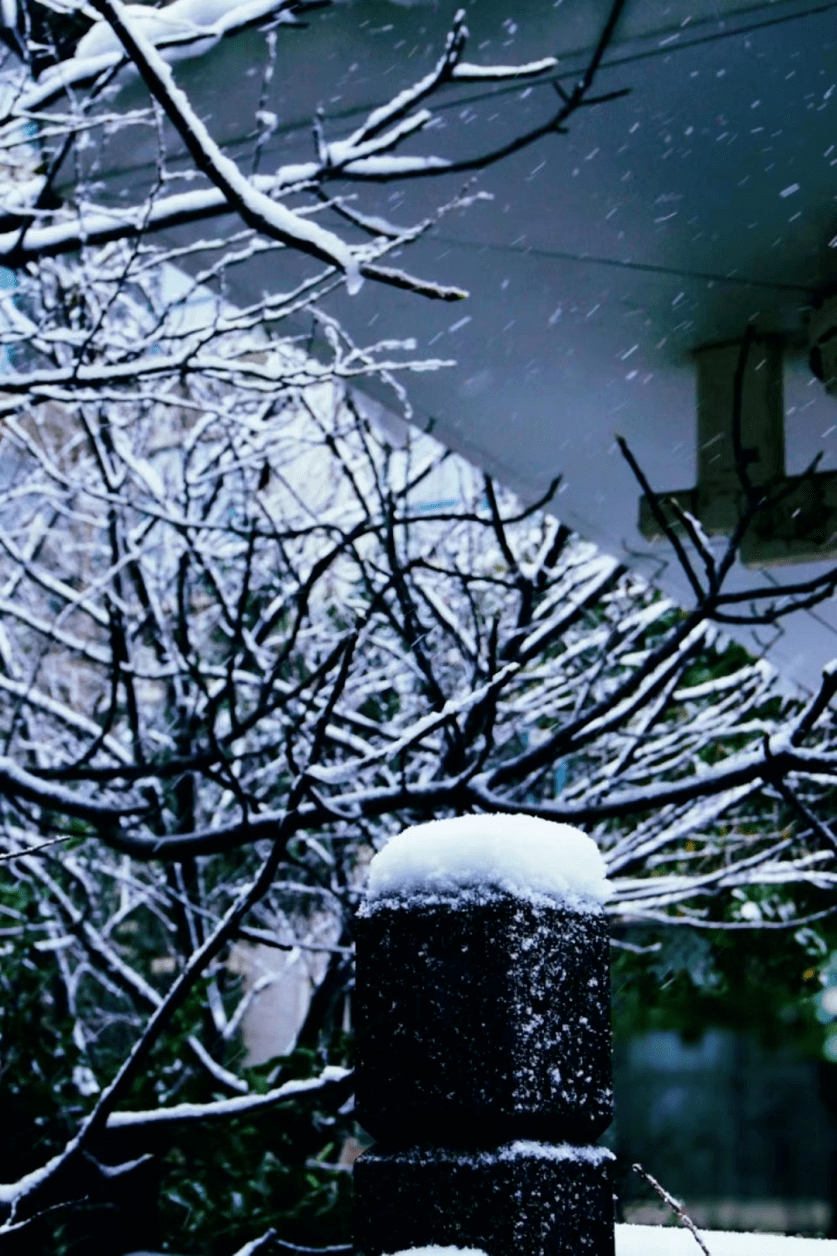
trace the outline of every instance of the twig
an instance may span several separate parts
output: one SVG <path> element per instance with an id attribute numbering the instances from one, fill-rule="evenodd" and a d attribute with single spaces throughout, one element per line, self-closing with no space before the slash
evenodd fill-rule
<path id="1" fill-rule="evenodd" d="M 42 842 L 37 845 L 26 847 L 20 850 L 0 854 L 0 862 L 10 861 L 28 855 L 35 854 L 46 848 L 69 840 L 73 835 L 68 834 Z"/>
<path id="2" fill-rule="evenodd" d="M 615 439 L 622 455 L 642 488 L 655 519 L 675 551 L 681 566 L 696 596 L 699 605 L 703 604 L 706 596 L 683 546 L 672 525 L 663 511 L 659 495 L 654 492 L 623 436 L 615 432 Z"/>
<path id="3" fill-rule="evenodd" d="M 780 770 L 768 774 L 765 779 L 775 786 L 785 801 L 814 831 L 830 850 L 837 850 L 837 839 L 827 824 L 821 821 L 791 787 Z M 762 740 L 766 767 L 772 766 L 775 756 L 771 750 L 769 736 L 764 734 Z"/>
<path id="4" fill-rule="evenodd" d="M 676 1214 L 681 1222 L 692 1234 L 705 1256 L 711 1256 L 710 1252 L 703 1241 L 696 1227 L 682 1205 L 662 1187 L 660 1183 L 639 1164 L 635 1163 L 631 1168 L 648 1182 L 665 1203 L 669 1205 Z"/>
<path id="5" fill-rule="evenodd" d="M 305 1256 L 326 1256 L 326 1254 L 337 1254 L 350 1253 L 355 1249 L 349 1244 L 334 1245 L 323 1247 L 313 1247 L 297 1245 L 281 1239 L 275 1240 L 276 1246 L 285 1251 L 305 1254 Z"/>

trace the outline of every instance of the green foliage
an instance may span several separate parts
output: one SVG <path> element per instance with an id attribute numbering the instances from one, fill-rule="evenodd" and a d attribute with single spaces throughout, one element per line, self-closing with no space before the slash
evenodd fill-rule
<path id="1" fill-rule="evenodd" d="M 631 929 L 623 938 L 645 952 L 614 950 L 612 962 L 613 1026 L 617 1042 L 651 1030 L 677 1030 L 687 1042 L 697 1040 L 710 1027 L 754 1032 L 767 1047 L 791 1042 L 804 1052 L 821 1059 L 825 1037 L 824 1026 L 817 1020 L 815 996 L 819 989 L 819 960 L 811 954 L 813 938 L 831 938 L 831 945 L 837 946 L 837 927 L 825 923 L 816 934 L 806 929 L 696 930 L 689 927 L 644 927 Z"/>
<path id="2" fill-rule="evenodd" d="M 73 1018 L 68 1009 L 64 989 L 55 969 L 54 952 L 43 949 L 46 937 L 33 887 L 23 882 L 16 884 L 0 883 L 0 921 L 22 925 L 22 932 L 3 942 L 0 969 L 0 1090 L 3 1096 L 3 1138 L 0 1142 L 0 1174 L 6 1182 L 37 1166 L 61 1147 L 89 1105 L 72 1079 L 74 1070 L 85 1062 L 72 1036 Z"/>
<path id="3" fill-rule="evenodd" d="M 344 1166 L 334 1168 L 351 1124 L 301 1102 L 271 1110 L 254 1119 L 226 1121 L 220 1126 L 185 1127 L 164 1158 L 161 1203 L 163 1230 L 177 1250 L 199 1256 L 227 1256 L 256 1234 L 274 1225 L 285 1240 L 313 1246 L 344 1242 L 350 1240 L 350 1175 Z"/>
<path id="4" fill-rule="evenodd" d="M 161 1157 L 160 1224 L 172 1247 L 188 1256 L 227 1256 L 262 1230 L 274 1225 L 285 1240 L 314 1246 L 350 1240 L 349 1175 L 345 1166 L 335 1167 L 346 1139 L 356 1131 L 353 1120 L 316 1101 L 304 1099 L 279 1104 L 247 1117 L 179 1125 L 157 1147 Z M 290 1079 L 311 1077 L 319 1067 L 313 1050 L 301 1049 L 240 1071 L 253 1092 L 261 1094 Z M 194 1085 L 177 1099 L 205 1100 L 226 1097 Z"/>

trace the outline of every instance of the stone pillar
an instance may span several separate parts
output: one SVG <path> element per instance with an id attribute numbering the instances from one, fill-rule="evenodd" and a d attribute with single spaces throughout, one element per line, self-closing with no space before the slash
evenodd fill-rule
<path id="1" fill-rule="evenodd" d="M 356 921 L 357 975 L 355 996 L 356 1080 L 359 1121 L 379 1142 L 355 1162 L 356 1246 L 368 1256 L 433 1245 L 479 1248 L 492 1256 L 613 1256 L 612 1153 L 592 1145 L 612 1119 L 608 933 L 601 904 L 571 892 L 542 892 L 497 875 L 496 862 L 438 879 L 438 862 L 429 861 L 428 885 L 415 880 L 386 894 L 371 895 Z M 503 817 L 485 817 L 495 845 Z M 399 835 L 420 843 L 432 824 Z M 510 817 L 509 852 L 520 829 L 520 817 Z M 455 839 L 457 821 L 440 822 Z"/>

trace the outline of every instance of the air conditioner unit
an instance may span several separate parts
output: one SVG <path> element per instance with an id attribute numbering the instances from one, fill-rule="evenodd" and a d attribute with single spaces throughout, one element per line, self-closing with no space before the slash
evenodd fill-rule
<path id="1" fill-rule="evenodd" d="M 809 364 L 814 375 L 822 381 L 827 391 L 833 395 L 837 395 L 837 293 L 823 298 L 810 314 L 808 324 L 809 350 Z"/>

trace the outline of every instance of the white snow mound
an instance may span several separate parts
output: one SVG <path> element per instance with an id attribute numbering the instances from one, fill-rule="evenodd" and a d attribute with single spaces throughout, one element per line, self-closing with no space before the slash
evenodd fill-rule
<path id="1" fill-rule="evenodd" d="M 442 900 L 483 899 L 488 892 L 505 892 L 531 901 L 561 903 L 579 910 L 598 910 L 610 893 L 604 862 L 594 840 L 575 827 L 525 815 L 505 814 L 478 814 L 433 821 L 410 827 L 393 837 L 370 862 L 367 901 L 371 908 L 385 900 Z"/>
<path id="2" fill-rule="evenodd" d="M 700 1233 L 711 1256 L 836 1256 L 837 1241 L 782 1236 L 760 1233 L 736 1233 L 700 1229 Z M 615 1256 L 697 1256 L 699 1249 L 692 1234 L 684 1227 L 645 1226 L 617 1224 L 615 1228 Z"/>
<path id="3" fill-rule="evenodd" d="M 486 1256 L 482 1249 L 462 1248 L 451 1246 L 427 1246 L 419 1248 L 410 1248 L 394 1254 L 392 1256 Z"/>

